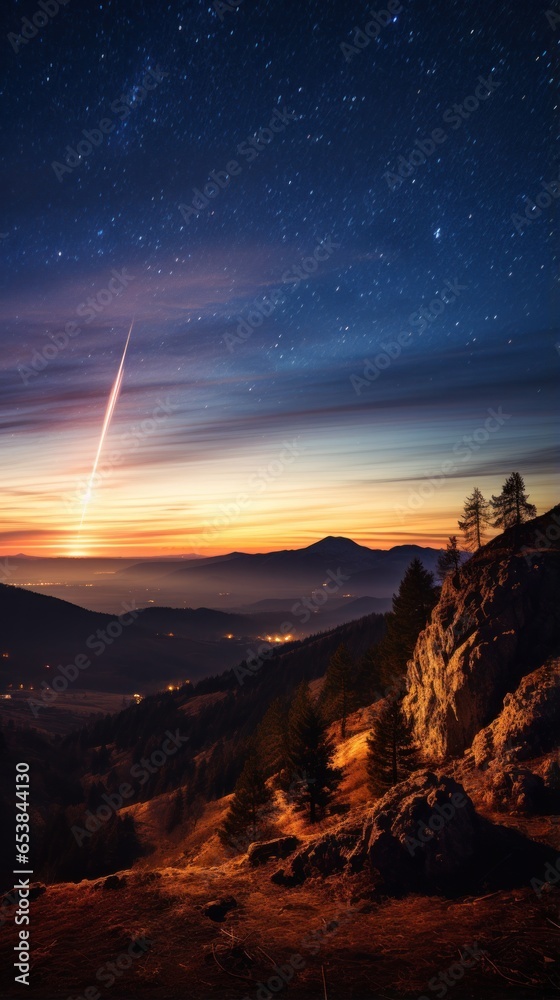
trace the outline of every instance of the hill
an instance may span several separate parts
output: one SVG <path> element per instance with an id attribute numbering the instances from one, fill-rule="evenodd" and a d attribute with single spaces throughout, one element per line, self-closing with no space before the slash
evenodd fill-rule
<path id="1" fill-rule="evenodd" d="M 96 934 L 96 961 L 110 961 L 135 935 L 145 935 L 152 944 L 130 973 L 126 988 L 134 995 L 171 1000 L 183 986 L 195 998 L 236 996 L 256 1000 L 277 992 L 278 973 L 296 956 L 299 964 L 290 970 L 290 993 L 297 997 L 359 998 L 428 996 L 447 981 L 457 998 L 478 995 L 494 999 L 555 995 L 560 985 L 560 963 L 557 958 L 558 908 L 555 893 L 560 808 L 558 660 L 560 625 L 555 603 L 559 550 L 549 537 L 560 508 L 503 534 L 479 550 L 456 575 L 447 579 L 407 667 L 405 707 L 424 753 L 412 775 L 375 799 L 367 785 L 367 734 L 395 695 L 391 689 L 373 690 L 349 716 L 344 738 L 335 717 L 328 732 L 343 779 L 334 801 L 313 827 L 294 790 L 306 775 L 287 785 L 273 769 L 267 771 L 272 800 L 255 849 L 221 842 L 217 836 L 249 746 L 271 705 L 291 696 L 302 679 L 309 682 L 315 704 L 323 705 L 325 672 L 332 654 L 343 641 L 357 672 L 375 680 L 385 628 L 383 618 L 373 615 L 248 660 L 244 665 L 180 690 L 156 695 L 57 741 L 16 729 L 6 733 L 5 762 L 30 758 L 36 775 L 37 813 L 37 852 L 48 886 L 36 902 L 38 954 L 34 995 L 79 992 L 95 981 L 96 969 L 65 961 L 66 951 L 87 951 L 86 936 Z M 106 802 L 117 803 L 93 835 L 71 835 Z M 175 734 L 178 751 L 156 764 L 165 742 Z M 56 933 L 62 946 L 54 965 L 44 957 Z M 14 934 L 10 928 L 0 949 L 7 963 Z M 127 780 L 133 789 L 125 801 L 120 791 Z M 272 729 L 259 745 L 266 755 Z M 0 789 L 7 802 L 12 785 Z"/>

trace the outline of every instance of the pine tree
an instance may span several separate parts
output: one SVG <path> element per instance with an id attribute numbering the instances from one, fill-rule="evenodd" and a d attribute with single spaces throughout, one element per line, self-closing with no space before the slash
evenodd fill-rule
<path id="1" fill-rule="evenodd" d="M 357 705 L 356 688 L 356 667 L 345 645 L 341 644 L 330 659 L 326 673 L 321 699 L 325 712 L 330 720 L 340 719 L 340 738 L 345 740 L 346 732 L 346 724 L 348 715 Z"/>
<path id="2" fill-rule="evenodd" d="M 251 751 L 236 785 L 228 813 L 218 834 L 223 845 L 245 850 L 250 843 L 257 839 L 262 818 L 272 798 L 272 793 L 268 787 L 256 753 Z"/>
<path id="3" fill-rule="evenodd" d="M 445 551 L 439 556 L 437 564 L 437 570 L 439 578 L 443 581 L 448 575 L 457 573 L 461 567 L 462 559 L 462 553 L 458 546 L 457 536 L 449 536 L 449 540 Z"/>
<path id="4" fill-rule="evenodd" d="M 526 521 L 536 516 L 536 506 L 529 502 L 523 478 L 519 473 L 514 472 L 506 480 L 499 496 L 492 496 L 491 504 L 495 519 L 492 526 L 504 529 L 514 526 L 518 527 Z"/>
<path id="5" fill-rule="evenodd" d="M 479 488 L 475 487 L 472 495 L 467 498 L 464 505 L 464 512 L 463 519 L 458 521 L 459 528 L 464 534 L 467 547 L 473 549 L 477 549 L 481 547 L 485 532 L 485 527 L 490 523 L 489 514 L 489 503 L 484 497 Z"/>
<path id="6" fill-rule="evenodd" d="M 369 705 L 375 700 L 377 693 L 382 686 L 383 682 L 382 671 L 382 658 L 380 650 L 380 643 L 368 649 L 359 660 L 356 673 L 356 682 L 357 700 L 359 706 Z"/>
<path id="7" fill-rule="evenodd" d="M 406 778 L 420 766 L 419 755 L 411 734 L 411 728 L 406 721 L 400 699 L 388 699 L 382 707 L 367 741 L 368 751 L 366 764 L 370 787 L 374 795 L 381 796 L 390 788 Z"/>
<path id="8" fill-rule="evenodd" d="M 342 778 L 342 770 L 331 766 L 335 750 L 333 742 L 327 737 L 325 720 L 311 698 L 308 685 L 304 683 L 298 689 L 290 708 L 288 724 L 288 766 L 287 771 L 292 783 L 291 787 L 294 799 L 300 804 L 309 808 L 309 821 L 314 824 L 330 802 Z"/>
<path id="9" fill-rule="evenodd" d="M 387 631 L 379 647 L 379 653 L 382 660 L 382 678 L 385 683 L 393 683 L 394 679 L 406 671 L 407 664 L 413 653 L 418 636 L 425 626 L 437 599 L 437 592 L 434 586 L 433 574 L 427 571 L 418 559 L 414 559 L 408 567 L 402 580 L 397 594 L 393 596 L 393 610 L 386 616 L 387 624 Z"/>
<path id="10" fill-rule="evenodd" d="M 255 737 L 255 745 L 263 768 L 267 776 L 280 774 L 286 765 L 287 747 L 288 706 L 282 698 L 276 698 L 270 705 L 258 727 Z"/>
<path id="11" fill-rule="evenodd" d="M 178 788 L 171 802 L 170 807 L 169 814 L 166 826 L 166 831 L 168 835 L 182 822 L 184 810 L 184 798 L 182 789 Z"/>

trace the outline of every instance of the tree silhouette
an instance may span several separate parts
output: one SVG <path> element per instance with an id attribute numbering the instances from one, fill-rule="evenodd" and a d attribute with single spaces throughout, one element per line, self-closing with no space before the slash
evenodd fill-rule
<path id="1" fill-rule="evenodd" d="M 506 480 L 499 496 L 492 496 L 491 504 L 495 519 L 493 523 L 495 527 L 506 529 L 513 526 L 519 526 L 526 521 L 536 516 L 537 511 L 535 505 L 529 503 L 523 478 L 519 473 L 514 472 Z"/>
<path id="2" fill-rule="evenodd" d="M 346 724 L 348 715 L 357 705 L 357 699 L 355 690 L 356 676 L 356 670 L 355 665 L 345 645 L 341 644 L 330 659 L 325 678 L 325 682 L 322 694 L 322 703 L 327 714 L 330 719 L 340 719 L 340 735 L 343 740 L 346 735 Z"/>
<path id="3" fill-rule="evenodd" d="M 457 573 L 461 567 L 462 559 L 462 553 L 458 546 L 457 536 L 450 536 L 445 551 L 439 556 L 437 564 L 437 571 L 439 578 L 443 581 L 448 575 Z"/>
<path id="4" fill-rule="evenodd" d="M 433 574 L 427 571 L 419 559 L 414 559 L 407 569 L 399 587 L 397 594 L 393 596 L 393 610 L 386 616 L 387 624 L 387 631 L 379 646 L 379 654 L 382 659 L 382 679 L 387 683 L 392 683 L 394 679 L 406 671 L 408 660 L 412 657 L 418 636 L 425 626 L 437 599 L 437 593 L 434 587 Z"/>
<path id="5" fill-rule="evenodd" d="M 166 826 L 166 833 L 169 834 L 182 822 L 184 809 L 184 798 L 183 791 L 180 787 L 176 792 L 171 801 L 170 805 L 168 818 Z"/>
<path id="6" fill-rule="evenodd" d="M 323 812 L 331 800 L 335 791 L 342 779 L 342 770 L 331 766 L 335 750 L 334 743 L 327 737 L 325 720 L 311 699 L 308 685 L 304 683 L 298 688 L 290 709 L 288 724 L 288 760 L 287 777 L 291 784 L 294 800 L 309 808 L 309 819 L 312 824 L 317 821 L 319 812 Z"/>
<path id="7" fill-rule="evenodd" d="M 234 794 L 228 813 L 218 834 L 223 845 L 245 850 L 249 843 L 257 839 L 262 818 L 272 798 L 272 794 L 266 783 L 265 776 L 255 751 L 251 751 L 235 787 Z"/>
<path id="8" fill-rule="evenodd" d="M 459 528 L 464 534 L 467 547 L 475 550 L 481 547 L 485 532 L 486 526 L 490 523 L 489 512 L 489 503 L 484 497 L 479 488 L 475 487 L 472 495 L 467 498 L 464 505 L 464 512 L 463 519 L 458 521 Z"/>
<path id="9" fill-rule="evenodd" d="M 264 715 L 257 729 L 254 742 L 263 768 L 267 776 L 280 773 L 286 765 L 287 749 L 288 707 L 286 702 L 281 698 L 274 698 Z"/>
<path id="10" fill-rule="evenodd" d="M 411 728 L 405 718 L 402 708 L 402 702 L 397 699 L 388 699 L 383 705 L 373 727 L 367 742 L 368 750 L 366 764 L 370 788 L 374 795 L 381 796 L 390 788 L 406 778 L 420 766 L 419 755 L 412 737 Z"/>

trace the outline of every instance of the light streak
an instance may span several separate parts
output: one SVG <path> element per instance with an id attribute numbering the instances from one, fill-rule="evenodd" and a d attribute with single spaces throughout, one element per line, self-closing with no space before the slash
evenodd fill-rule
<path id="1" fill-rule="evenodd" d="M 124 366 L 128 347 L 134 323 L 133 318 L 128 334 L 122 357 L 118 371 L 109 399 L 106 410 L 100 438 L 96 455 L 92 470 L 84 497 L 84 503 L 79 528 L 79 533 L 81 532 L 89 503 L 91 498 L 93 484 L 97 471 L 98 465 L 105 441 L 118 400 L 124 374 Z"/>

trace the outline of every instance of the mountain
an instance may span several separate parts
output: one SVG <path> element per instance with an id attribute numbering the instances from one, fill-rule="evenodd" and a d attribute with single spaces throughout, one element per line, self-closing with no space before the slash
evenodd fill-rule
<path id="1" fill-rule="evenodd" d="M 79 673 L 71 687 L 126 693 L 156 689 L 187 679 L 194 681 L 239 662 L 247 647 L 240 639 L 229 642 L 217 641 L 222 622 L 213 631 L 214 641 L 199 637 L 204 628 L 193 628 L 176 637 L 162 634 L 160 623 L 141 610 L 134 610 L 134 602 L 121 610 L 122 618 L 90 611 L 61 600 L 9 585 L 0 584 L 0 635 L 1 691 L 9 685 L 40 688 L 44 682 L 50 685 L 59 672 L 59 664 L 66 668 L 80 656 L 89 661 L 89 666 Z"/>
<path id="2" fill-rule="evenodd" d="M 328 605 L 320 612 L 328 614 L 337 601 L 368 597 L 389 603 L 411 559 L 417 557 L 432 571 L 435 567 L 440 550 L 412 545 L 396 546 L 388 550 L 370 549 L 344 537 L 329 536 L 303 548 L 252 554 L 236 551 L 213 557 L 180 556 L 145 559 L 76 558 L 36 559 L 9 557 L 3 564 L 3 581 L 63 599 L 77 605 L 106 613 L 117 613 L 123 601 L 134 600 L 139 607 L 151 605 L 176 608 L 208 607 L 236 611 L 261 600 L 277 600 L 289 608 L 298 600 L 309 599 L 323 587 L 329 595 Z M 314 603 L 322 610 L 323 601 L 320 595 Z"/>
<path id="3" fill-rule="evenodd" d="M 193 561 L 142 563 L 124 566 L 116 576 L 131 589 L 139 581 L 157 596 L 157 603 L 183 603 L 177 600 L 178 595 L 190 601 L 192 593 L 196 593 L 197 599 L 213 607 L 237 606 L 263 599 L 289 599 L 294 595 L 309 596 L 328 585 L 330 594 L 339 598 L 348 594 L 355 598 L 369 596 L 380 599 L 390 599 L 411 560 L 420 557 L 427 569 L 434 570 L 440 550 L 410 545 L 394 547 L 388 550 L 375 550 L 362 546 L 347 538 L 329 536 L 307 547 L 253 554 L 235 553 Z"/>

